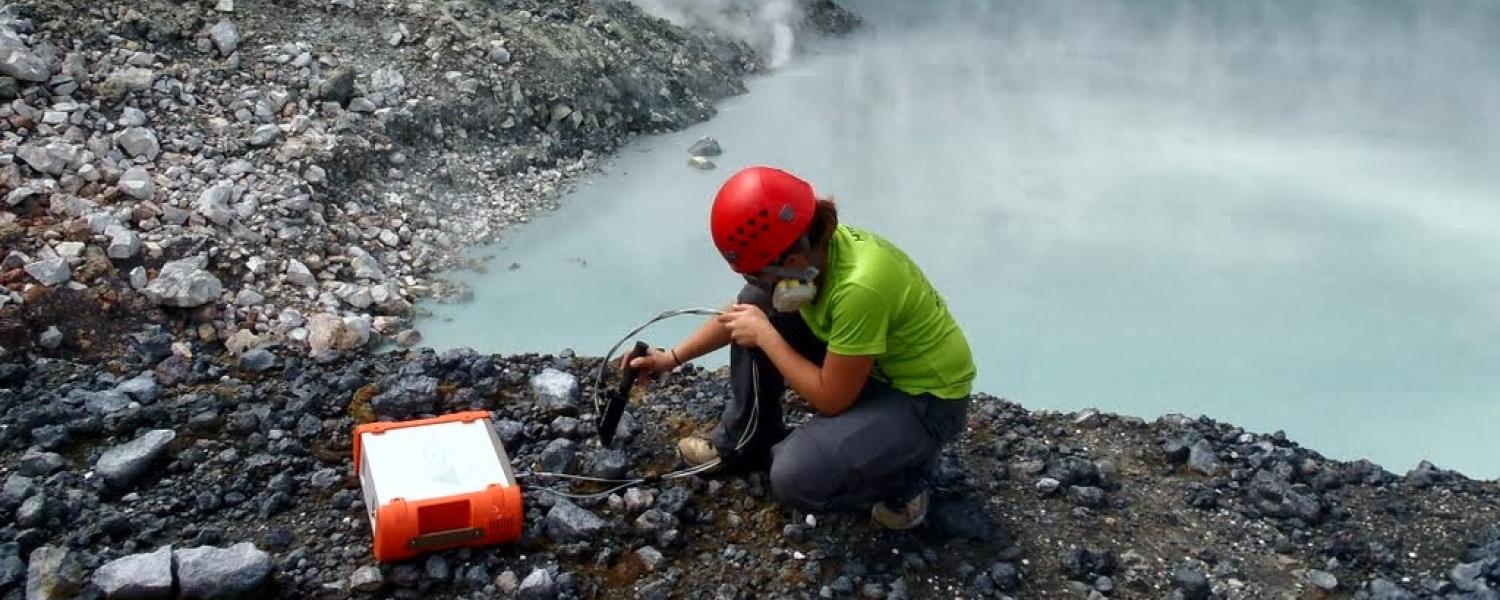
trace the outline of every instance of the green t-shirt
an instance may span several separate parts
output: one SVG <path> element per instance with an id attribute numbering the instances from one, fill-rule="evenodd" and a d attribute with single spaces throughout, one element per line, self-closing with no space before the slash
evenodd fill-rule
<path id="1" fill-rule="evenodd" d="M 872 377 L 913 395 L 928 394 L 948 400 L 968 397 L 976 371 L 968 343 L 944 302 L 915 263 L 891 243 L 863 229 L 840 225 L 831 239 L 819 295 L 800 309 L 801 316 L 815 335 L 826 343 L 830 352 L 848 356 L 876 356 Z"/>

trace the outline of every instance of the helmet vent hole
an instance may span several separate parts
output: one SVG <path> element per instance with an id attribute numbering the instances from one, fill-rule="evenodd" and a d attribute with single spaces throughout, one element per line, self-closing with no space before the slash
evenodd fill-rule
<path id="1" fill-rule="evenodd" d="M 769 216 L 769 212 L 768 210 L 763 208 L 759 212 L 759 216 L 763 218 L 765 218 Z"/>
<path id="2" fill-rule="evenodd" d="M 747 226 L 754 227 L 756 224 L 756 219 L 753 217 L 748 220 Z"/>
<path id="3" fill-rule="evenodd" d="M 769 224 L 762 224 L 760 228 L 762 232 L 768 231 L 769 229 Z"/>

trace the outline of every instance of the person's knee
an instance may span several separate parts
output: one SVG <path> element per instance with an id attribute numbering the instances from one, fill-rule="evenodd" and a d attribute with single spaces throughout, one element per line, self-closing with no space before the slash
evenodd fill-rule
<path id="1" fill-rule="evenodd" d="M 823 510 L 833 501 L 837 490 L 836 475 L 828 471 L 816 458 L 816 454 L 807 452 L 784 452 L 778 452 L 773 462 L 769 473 L 772 494 L 779 502 L 807 510 Z"/>

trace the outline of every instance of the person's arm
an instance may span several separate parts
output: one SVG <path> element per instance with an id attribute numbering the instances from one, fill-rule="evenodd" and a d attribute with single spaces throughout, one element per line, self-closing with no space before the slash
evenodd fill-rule
<path id="1" fill-rule="evenodd" d="M 769 339 L 760 341 L 760 346 L 783 376 L 789 386 L 808 402 L 820 415 L 833 416 L 841 413 L 852 405 L 867 381 L 875 360 L 874 356 L 849 356 L 827 352 L 821 367 L 808 360 L 798 352 L 780 335 L 775 335 Z"/>
<path id="2" fill-rule="evenodd" d="M 670 371 L 685 363 L 724 347 L 730 342 L 730 333 L 716 317 L 710 317 L 706 322 L 677 345 L 670 351 L 651 349 L 646 356 L 636 358 L 630 362 L 630 366 L 643 370 L 643 375 Z"/>

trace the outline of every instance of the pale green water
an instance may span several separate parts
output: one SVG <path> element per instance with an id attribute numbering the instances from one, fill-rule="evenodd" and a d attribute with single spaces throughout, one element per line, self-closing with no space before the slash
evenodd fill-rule
<path id="1" fill-rule="evenodd" d="M 1400 473 L 1422 458 L 1484 478 L 1500 472 L 1500 182 L 1500 31 L 1500 4 L 1484 2 L 1246 2 L 1226 3 L 954 2 L 929 7 L 854 2 L 873 27 L 751 84 L 751 94 L 726 102 L 719 118 L 687 132 L 640 141 L 556 212 L 512 233 L 487 275 L 461 274 L 476 289 L 474 304 L 431 307 L 438 316 L 421 325 L 429 344 L 511 351 L 602 353 L 627 328 L 663 308 L 726 303 L 738 287 L 706 237 L 707 205 L 721 179 L 740 166 L 767 162 L 791 168 L 839 199 L 845 220 L 882 233 L 908 250 L 943 291 L 972 341 L 980 368 L 979 389 L 1039 408 L 1096 407 L 1149 417 L 1168 412 L 1211 415 L 1256 430 L 1279 430 L 1334 457 L 1369 457 Z M 717 171 L 697 172 L 684 166 L 684 147 L 707 133 L 727 148 Z M 665 346 L 694 323 L 656 329 L 649 338 Z"/>

